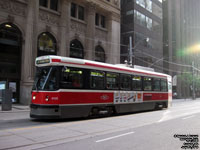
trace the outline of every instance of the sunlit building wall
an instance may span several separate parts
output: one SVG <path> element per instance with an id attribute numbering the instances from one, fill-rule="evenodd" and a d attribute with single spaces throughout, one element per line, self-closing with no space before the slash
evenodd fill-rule
<path id="1" fill-rule="evenodd" d="M 179 98 L 187 98 L 192 96 L 193 86 L 192 79 L 193 74 L 195 78 L 194 84 L 196 96 L 200 96 L 199 93 L 198 80 L 195 79 L 200 75 L 198 70 L 200 66 L 200 50 L 199 46 L 200 42 L 200 19 L 199 12 L 200 0 L 190 0 L 192 1 L 184 0 L 164 0 L 163 3 L 163 18 L 164 32 L 163 36 L 164 42 L 163 46 L 164 52 L 165 57 L 164 68 L 167 68 L 165 72 L 171 74 L 174 79 L 173 91 L 177 93 Z M 194 73 L 192 73 L 192 64 L 194 61 Z"/>

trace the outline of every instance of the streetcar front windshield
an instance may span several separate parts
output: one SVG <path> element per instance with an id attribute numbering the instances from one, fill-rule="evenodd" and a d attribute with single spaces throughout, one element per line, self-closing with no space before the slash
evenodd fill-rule
<path id="1" fill-rule="evenodd" d="M 56 90 L 58 89 L 57 78 L 57 74 L 56 76 L 57 72 L 56 71 L 57 69 L 53 67 L 37 67 L 35 79 L 34 81 L 33 90 Z"/>

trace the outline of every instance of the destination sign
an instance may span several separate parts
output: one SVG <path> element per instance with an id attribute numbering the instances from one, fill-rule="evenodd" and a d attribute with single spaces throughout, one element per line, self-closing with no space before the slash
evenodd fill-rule
<path id="1" fill-rule="evenodd" d="M 50 59 L 43 59 L 42 60 L 38 60 L 37 59 L 36 64 L 41 64 L 50 63 Z"/>

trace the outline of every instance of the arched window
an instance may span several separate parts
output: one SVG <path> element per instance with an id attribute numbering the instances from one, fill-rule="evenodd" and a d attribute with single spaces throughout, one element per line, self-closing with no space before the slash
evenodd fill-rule
<path id="1" fill-rule="evenodd" d="M 100 46 L 96 46 L 95 51 L 95 61 L 104 62 L 105 62 L 105 53 L 104 49 Z"/>
<path id="2" fill-rule="evenodd" d="M 49 55 L 56 55 L 57 51 L 56 48 L 57 46 L 55 38 L 49 33 L 47 32 L 43 32 L 45 33 L 41 33 L 38 38 L 38 56 Z"/>
<path id="3" fill-rule="evenodd" d="M 70 46 L 70 57 L 76 58 L 80 58 L 83 59 L 84 57 L 84 50 L 82 45 L 81 42 L 75 39 L 76 40 L 71 41 Z"/>
<path id="4" fill-rule="evenodd" d="M 0 43 L 1 43 L 18 46 L 20 43 L 21 45 L 21 33 L 19 29 L 14 24 L 10 23 L 3 23 L 5 24 L 1 24 L 0 27 Z"/>

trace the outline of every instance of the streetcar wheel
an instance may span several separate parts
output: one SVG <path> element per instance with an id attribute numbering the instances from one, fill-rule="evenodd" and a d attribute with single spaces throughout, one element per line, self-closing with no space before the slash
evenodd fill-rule
<path id="1" fill-rule="evenodd" d="M 93 108 L 92 108 L 89 114 L 90 117 L 93 117 L 98 116 L 99 112 L 99 109 L 95 107 Z"/>
<path id="2" fill-rule="evenodd" d="M 162 110 L 164 108 L 164 104 L 162 103 L 156 103 L 155 108 L 157 110 Z"/>
<path id="3" fill-rule="evenodd" d="M 115 112 L 113 107 L 108 107 L 108 116 L 112 116 L 111 115 L 115 113 L 113 112 Z"/>

